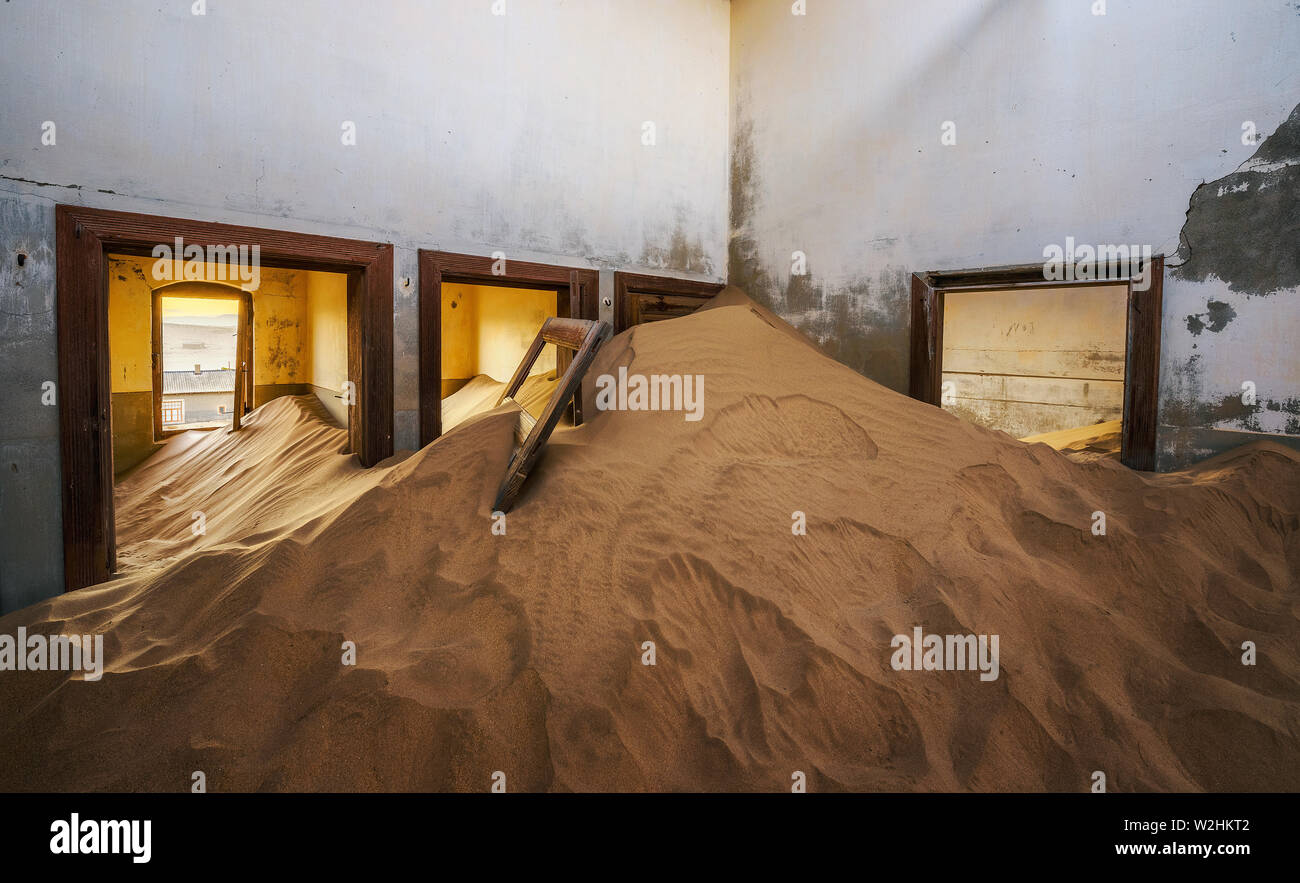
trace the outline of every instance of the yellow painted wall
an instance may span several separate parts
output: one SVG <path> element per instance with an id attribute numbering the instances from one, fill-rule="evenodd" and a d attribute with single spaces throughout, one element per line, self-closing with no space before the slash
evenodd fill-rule
<path id="1" fill-rule="evenodd" d="M 152 391 L 151 339 L 152 317 L 152 285 L 147 273 L 149 267 L 146 259 L 121 259 L 109 257 L 108 315 L 111 368 L 111 389 L 112 393 Z"/>
<path id="2" fill-rule="evenodd" d="M 310 344 L 309 371 L 306 381 L 326 389 L 340 391 L 344 381 L 348 379 L 347 348 L 347 278 L 345 274 L 311 271 L 306 274 L 308 337 Z"/>
<path id="3" fill-rule="evenodd" d="M 151 271 L 155 262 L 149 257 L 109 256 L 109 336 L 113 393 L 151 390 L 151 299 L 153 290 L 165 286 L 168 297 L 198 292 L 237 292 L 242 289 L 223 283 L 191 282 L 173 283 L 153 279 Z M 254 324 L 254 383 L 258 385 L 310 382 L 312 350 L 308 328 L 308 272 L 261 267 L 259 288 L 253 292 Z"/>
<path id="4" fill-rule="evenodd" d="M 501 382 L 508 382 L 545 319 L 556 315 L 556 292 L 477 285 L 443 284 L 442 289 L 442 372 L 444 379 L 469 379 L 481 373 Z M 547 346 L 538 358 L 531 373 L 536 374 L 555 371 L 555 347 Z"/>
<path id="5" fill-rule="evenodd" d="M 254 333 L 254 382 L 257 386 L 308 382 L 311 370 L 311 349 L 308 328 L 307 285 L 307 271 L 276 270 L 263 268 L 261 272 L 261 285 L 253 295 Z"/>

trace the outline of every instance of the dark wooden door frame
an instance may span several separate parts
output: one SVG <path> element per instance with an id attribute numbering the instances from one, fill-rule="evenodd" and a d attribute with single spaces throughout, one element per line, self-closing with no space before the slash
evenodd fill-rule
<path id="1" fill-rule="evenodd" d="M 619 271 L 614 274 L 614 333 L 618 333 L 636 324 L 633 308 L 633 295 L 659 296 L 672 295 L 698 298 L 701 303 L 715 296 L 726 287 L 724 283 L 707 283 L 670 277 Z"/>
<path id="2" fill-rule="evenodd" d="M 245 358 L 244 348 L 239 344 L 252 325 L 253 306 L 251 292 L 231 287 L 229 293 L 202 293 L 168 294 L 168 289 L 178 285 L 191 285 L 195 283 L 183 281 L 160 287 L 151 291 L 151 368 L 153 392 L 153 440 L 157 442 L 186 430 L 162 430 L 161 406 L 163 395 L 163 353 L 161 299 L 165 297 L 202 299 L 224 299 L 238 301 L 241 305 L 237 318 L 237 331 L 238 337 L 236 363 Z M 247 372 L 244 378 L 246 411 L 251 409 L 253 382 L 253 364 L 250 358 Z M 224 283 L 208 283 L 218 287 Z"/>
<path id="3" fill-rule="evenodd" d="M 259 246 L 261 266 L 347 273 L 348 281 L 349 371 L 358 399 L 349 412 L 350 447 L 366 467 L 392 454 L 393 396 L 392 348 L 393 334 L 393 248 L 390 244 L 65 205 L 56 205 L 56 303 L 59 376 L 58 396 L 63 492 L 63 527 L 65 592 L 107 580 L 115 569 L 110 363 L 107 320 L 108 252 L 149 257 L 157 244 L 171 245 L 179 235 L 187 246 Z"/>
<path id="4" fill-rule="evenodd" d="M 498 261 L 491 257 L 420 249 L 418 255 L 419 292 L 420 446 L 424 447 L 442 434 L 441 407 L 441 311 L 443 283 L 478 285 L 539 290 L 554 290 L 557 294 L 557 316 L 564 318 L 598 319 L 598 270 L 506 260 L 503 274 L 492 273 Z M 571 289 L 575 285 L 578 293 L 575 304 Z M 564 368 L 557 360 L 557 370 Z"/>
<path id="5" fill-rule="evenodd" d="M 1108 279 L 1045 282 L 1042 263 L 946 272 L 938 271 L 913 274 L 911 289 L 911 335 L 909 396 L 937 406 L 941 406 L 944 292 L 1003 291 L 1009 289 L 1043 289 L 1127 284 L 1127 308 L 1124 395 L 1121 437 L 1121 461 L 1130 468 L 1149 471 L 1154 469 L 1158 416 L 1159 366 L 1164 256 L 1156 255 L 1150 258 L 1149 285 L 1144 291 L 1135 288 L 1132 275 L 1112 275 Z"/>

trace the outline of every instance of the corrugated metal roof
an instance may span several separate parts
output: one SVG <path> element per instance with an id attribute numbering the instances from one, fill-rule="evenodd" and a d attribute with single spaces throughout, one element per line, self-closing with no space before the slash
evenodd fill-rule
<path id="1" fill-rule="evenodd" d="M 189 393 L 233 392 L 235 387 L 235 371 L 228 369 L 214 369 L 197 373 L 193 371 L 163 371 L 163 394 L 168 395 L 181 395 Z"/>

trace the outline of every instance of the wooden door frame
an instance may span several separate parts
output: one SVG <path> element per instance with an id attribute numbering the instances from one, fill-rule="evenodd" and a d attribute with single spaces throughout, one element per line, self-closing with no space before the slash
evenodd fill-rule
<path id="1" fill-rule="evenodd" d="M 161 301 L 162 297 L 206 299 L 226 299 L 240 302 L 240 308 L 237 318 L 237 333 L 241 336 L 236 340 L 242 340 L 242 335 L 251 330 L 253 311 L 252 293 L 238 288 L 230 288 L 229 293 L 202 293 L 168 294 L 168 289 L 178 285 L 195 284 L 182 281 L 151 290 L 151 357 L 156 353 L 156 359 L 151 365 L 153 393 L 153 441 L 158 442 L 186 430 L 163 430 L 161 407 L 163 392 L 162 324 Z M 244 410 L 251 410 L 254 369 L 250 359 L 245 380 L 245 402 L 249 407 Z M 245 356 L 237 344 L 236 363 Z M 210 283 L 206 283 L 220 287 L 223 283 Z M 236 364 L 236 374 L 238 383 L 238 373 Z"/>
<path id="2" fill-rule="evenodd" d="M 188 246 L 259 246 L 260 266 L 346 273 L 348 278 L 349 375 L 355 384 L 357 401 L 349 413 L 349 443 L 363 465 L 370 466 L 392 454 L 393 396 L 392 348 L 393 334 L 393 246 L 389 244 L 60 204 L 56 206 L 56 304 L 59 375 L 58 393 L 63 499 L 64 584 L 66 592 L 109 579 L 115 568 L 110 361 L 108 337 L 108 253 L 151 257 L 155 245 L 171 245 L 180 236 Z"/>
<path id="3" fill-rule="evenodd" d="M 420 447 L 426 446 L 442 434 L 441 405 L 442 368 L 441 327 L 442 283 L 446 283 L 557 291 L 557 316 L 564 318 L 598 319 L 598 270 L 502 259 L 505 273 L 493 273 L 503 265 L 494 257 L 420 249 L 418 253 L 419 299 L 419 399 Z M 569 293 L 575 272 L 580 295 L 576 310 Z"/>
<path id="4" fill-rule="evenodd" d="M 652 296 L 673 295 L 699 298 L 701 303 L 715 296 L 726 287 L 725 283 L 711 283 L 680 279 L 673 277 L 619 271 L 614 274 L 614 333 L 619 333 L 635 324 L 633 312 L 633 295 L 643 294 Z"/>
<path id="5" fill-rule="evenodd" d="M 1046 281 L 1042 263 L 955 271 L 935 271 L 913 274 L 911 288 L 911 330 L 909 396 L 941 407 L 944 292 L 972 292 L 1127 285 L 1125 368 L 1121 439 L 1121 462 L 1133 469 L 1149 471 L 1154 470 L 1158 415 L 1159 371 L 1164 255 L 1153 255 L 1149 260 L 1149 286 L 1144 290 L 1135 289 L 1132 274 L 1113 274 L 1102 280 Z"/>

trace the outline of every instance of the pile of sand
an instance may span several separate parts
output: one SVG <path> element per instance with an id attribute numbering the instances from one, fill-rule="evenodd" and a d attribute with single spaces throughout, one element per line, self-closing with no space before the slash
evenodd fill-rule
<path id="1" fill-rule="evenodd" d="M 1122 421 L 1117 419 L 1080 427 L 1039 434 L 1021 438 L 1021 442 L 1045 444 L 1081 462 L 1091 462 L 1102 459 L 1118 459 L 1122 451 Z"/>
<path id="2" fill-rule="evenodd" d="M 456 392 L 443 399 L 441 404 L 443 432 L 447 431 L 473 417 L 493 409 L 507 385 L 483 373 L 472 378 Z M 540 417 L 556 387 L 557 379 L 554 371 L 531 375 L 526 377 L 514 399 L 526 410 L 535 417 Z"/>
<path id="3" fill-rule="evenodd" d="M 0 632 L 104 633 L 108 666 L 97 684 L 59 673 L 0 673 L 0 789 L 188 790 L 193 770 L 204 770 L 210 790 L 488 789 L 494 771 L 506 772 L 508 789 L 789 790 L 793 770 L 806 772 L 810 790 L 1007 789 L 1085 791 L 1101 769 L 1111 789 L 1300 789 L 1300 455 L 1270 443 L 1245 447 L 1177 475 L 1136 475 L 1113 461 L 1079 464 L 1043 445 L 1027 445 L 889 391 L 824 357 L 732 291 L 712 310 L 635 328 L 607 343 L 591 371 L 704 375 L 704 420 L 688 423 L 680 412 L 588 412 L 584 427 L 558 430 L 498 537 L 488 510 L 510 454 L 515 417 L 508 406 L 468 420 L 424 450 L 364 471 L 337 453 L 344 439 L 301 399 L 278 399 L 251 414 L 242 433 L 178 439 L 123 484 L 118 507 L 124 578 L 4 616 Z M 919 626 L 928 634 L 998 634 L 1001 676 L 988 683 L 969 671 L 894 671 L 890 638 Z M 1241 665 L 1243 641 L 1257 643 L 1258 665 Z M 343 641 L 356 642 L 357 666 L 341 665 Z M 793 511 L 806 513 L 807 535 L 791 533 Z M 192 512 L 205 512 L 206 535 L 192 535 Z M 642 665 L 644 641 L 656 644 L 657 665 Z M 1107 517 L 1105 536 L 1091 533 L 1095 510 Z"/>

